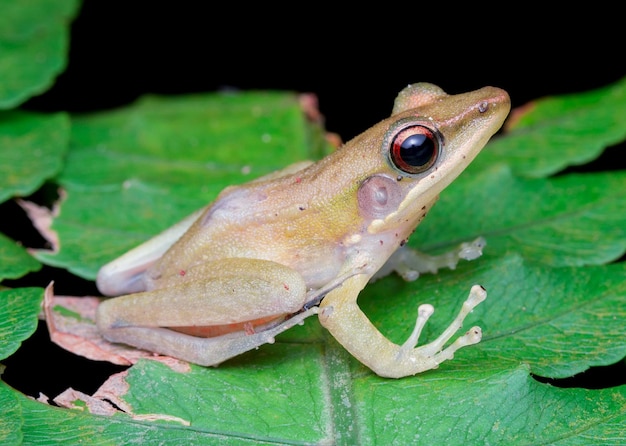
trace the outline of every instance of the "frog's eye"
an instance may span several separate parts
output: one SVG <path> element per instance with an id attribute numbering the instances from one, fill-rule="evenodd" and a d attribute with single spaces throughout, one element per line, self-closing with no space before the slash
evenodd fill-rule
<path id="1" fill-rule="evenodd" d="M 435 163 L 440 151 L 440 144 L 439 140 L 432 130 L 422 125 L 413 125 L 402 129 L 392 138 L 389 149 L 389 156 L 390 160 L 395 167 L 405 173 L 410 174 L 416 174 L 421 173 L 427 170 Z"/>

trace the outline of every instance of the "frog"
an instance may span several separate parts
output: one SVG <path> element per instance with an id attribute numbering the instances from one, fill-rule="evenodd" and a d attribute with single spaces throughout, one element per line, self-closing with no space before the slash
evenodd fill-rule
<path id="1" fill-rule="evenodd" d="M 356 302 L 361 292 L 379 271 L 405 269 L 390 265 L 438 199 L 441 192 L 461 174 L 503 124 L 511 108 L 508 92 L 496 87 L 485 87 L 465 93 L 449 94 L 434 84 L 423 82 L 407 85 L 395 98 L 392 114 L 316 162 L 302 161 L 243 184 L 226 187 L 214 201 L 177 224 L 99 269 L 96 284 L 104 296 L 117 296 L 99 303 L 96 319 L 97 329 L 104 339 L 204 366 L 216 366 L 245 352 L 273 343 L 277 335 L 315 315 L 326 330 L 355 358 L 381 377 L 402 378 L 435 369 L 461 348 L 480 342 L 482 330 L 475 326 L 447 345 L 460 329 L 467 315 L 486 298 L 486 290 L 473 284 L 455 319 L 434 341 L 418 346 L 419 335 L 435 308 L 430 304 L 419 304 L 414 328 L 402 346 L 391 341 L 374 325 Z"/>

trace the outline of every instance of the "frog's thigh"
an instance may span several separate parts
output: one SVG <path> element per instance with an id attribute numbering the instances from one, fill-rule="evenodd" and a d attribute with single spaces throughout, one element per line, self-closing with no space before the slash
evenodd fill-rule
<path id="1" fill-rule="evenodd" d="M 306 286 L 301 276 L 294 270 L 278 263 L 264 260 L 239 258 L 206 263 L 180 274 L 175 281 L 170 281 L 167 287 L 120 297 L 104 301 L 98 309 L 98 324 L 101 329 L 117 328 L 127 326 L 170 327 L 195 325 L 200 326 L 222 325 L 244 322 L 275 315 L 292 313 L 301 309 L 306 300 Z"/>
<path id="2" fill-rule="evenodd" d="M 98 309 L 97 318 L 98 328 L 105 338 L 113 342 L 119 342 L 204 365 L 213 365 L 268 342 L 272 342 L 274 336 L 310 314 L 305 315 L 266 331 L 251 335 L 239 332 L 212 338 L 200 338 L 176 332 L 163 327 L 221 325 L 238 323 L 270 316 L 294 313 L 303 307 L 306 297 L 306 287 L 302 278 L 296 271 L 274 262 L 252 259 L 225 259 L 197 267 L 180 276 L 179 283 L 166 288 L 114 298 L 102 303 Z"/>

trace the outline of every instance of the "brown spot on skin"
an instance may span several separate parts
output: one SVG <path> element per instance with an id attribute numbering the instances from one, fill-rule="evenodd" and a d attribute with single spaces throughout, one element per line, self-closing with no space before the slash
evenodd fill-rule
<path id="1" fill-rule="evenodd" d="M 305 210 L 305 207 L 304 206 L 300 206 L 297 208 L 301 211 Z"/>
<path id="2" fill-rule="evenodd" d="M 289 291 L 290 289 L 288 284 L 284 283 L 283 282 L 283 286 L 285 290 Z"/>
<path id="3" fill-rule="evenodd" d="M 400 240 L 400 245 L 401 247 L 405 245 L 407 242 L 406 238 L 405 240 L 404 238 L 401 242 Z"/>
<path id="4" fill-rule="evenodd" d="M 383 240 L 379 240 L 379 244 L 382 246 L 384 244 Z"/>

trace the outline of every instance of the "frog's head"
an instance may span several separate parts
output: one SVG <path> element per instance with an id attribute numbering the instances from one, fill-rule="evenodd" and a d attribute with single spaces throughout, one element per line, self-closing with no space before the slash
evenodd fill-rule
<path id="1" fill-rule="evenodd" d="M 486 87 L 469 93 L 449 95 L 435 85 L 424 83 L 409 85 L 399 94 L 395 102 L 392 116 L 379 124 L 381 164 L 380 170 L 363 181 L 358 191 L 359 208 L 362 216 L 371 221 L 367 230 L 371 234 L 393 231 L 408 235 L 425 215 L 426 211 L 436 200 L 440 192 L 456 178 L 471 162 L 503 123 L 510 109 L 510 100 L 506 91 L 493 87 Z"/>

